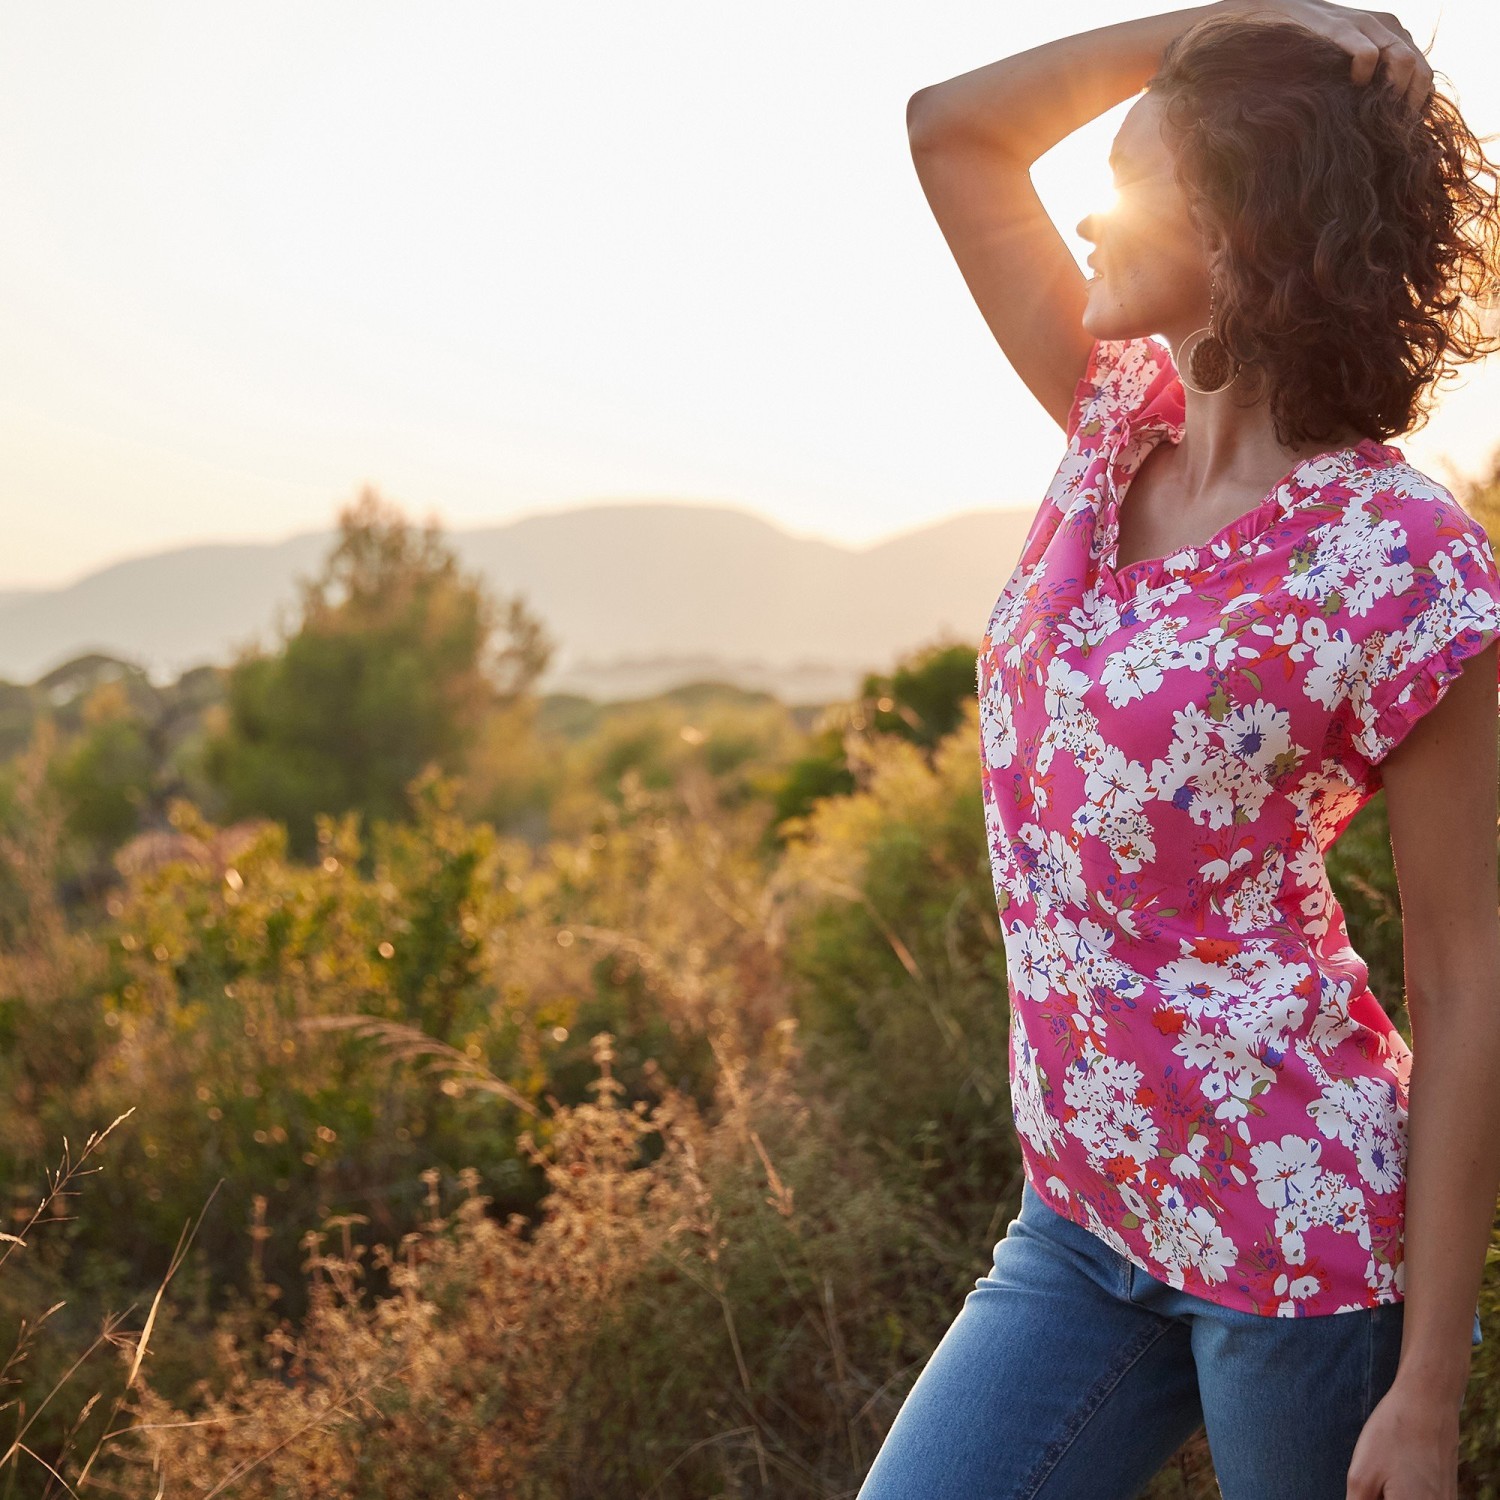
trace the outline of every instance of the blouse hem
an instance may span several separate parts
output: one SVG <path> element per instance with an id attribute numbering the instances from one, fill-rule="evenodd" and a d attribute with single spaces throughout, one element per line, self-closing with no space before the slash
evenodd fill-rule
<path id="1" fill-rule="evenodd" d="M 1381 763 L 1430 709 L 1443 699 L 1452 683 L 1461 673 L 1465 662 L 1500 637 L 1500 622 L 1493 626 L 1465 632 L 1446 643 L 1434 654 L 1423 658 L 1413 671 L 1398 700 L 1390 703 L 1377 714 L 1370 734 L 1360 736 L 1356 744 L 1372 766 Z M 1497 663 L 1497 698 L 1500 698 L 1500 663 Z"/>

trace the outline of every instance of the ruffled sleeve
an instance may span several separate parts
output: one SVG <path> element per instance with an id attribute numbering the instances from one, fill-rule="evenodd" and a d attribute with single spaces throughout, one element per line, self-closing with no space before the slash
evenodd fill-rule
<path id="1" fill-rule="evenodd" d="M 1169 349 L 1159 341 L 1146 336 L 1124 340 L 1094 340 L 1084 374 L 1077 384 L 1067 420 L 1067 438 L 1086 446 L 1094 446 L 1123 420 L 1134 417 L 1156 403 L 1176 396 L 1175 412 L 1180 415 L 1180 386 Z"/>
<path id="2" fill-rule="evenodd" d="M 1500 574 L 1488 534 L 1445 492 L 1393 511 L 1385 562 L 1393 587 L 1382 596 L 1365 626 L 1354 665 L 1350 734 L 1355 750 L 1373 766 L 1382 762 L 1418 721 L 1441 700 L 1468 660 L 1500 637 Z M 1497 671 L 1497 710 L 1500 714 L 1500 675 Z"/>

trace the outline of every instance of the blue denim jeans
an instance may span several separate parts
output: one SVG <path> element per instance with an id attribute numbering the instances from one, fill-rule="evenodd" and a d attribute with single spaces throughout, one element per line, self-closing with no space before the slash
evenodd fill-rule
<path id="1" fill-rule="evenodd" d="M 1238 1311 L 1168 1286 L 1056 1211 L 1027 1182 L 1019 1212 L 995 1247 L 991 1272 L 979 1278 L 901 1407 L 858 1493 L 858 1500 L 1133 1500 L 1185 1441 L 1204 1426 L 1223 1500 L 1345 1500 L 1347 1469 L 1360 1431 L 1397 1372 L 1405 1303 L 1293 1319 Z M 1481 1341 L 1477 1312 L 1472 1342 Z"/>

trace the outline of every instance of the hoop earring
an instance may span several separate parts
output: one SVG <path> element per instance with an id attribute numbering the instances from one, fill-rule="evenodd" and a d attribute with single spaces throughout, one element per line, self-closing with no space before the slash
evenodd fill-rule
<path id="1" fill-rule="evenodd" d="M 1215 282 L 1211 275 L 1209 323 L 1187 335 L 1180 346 L 1176 361 L 1180 378 L 1185 387 L 1199 394 L 1214 394 L 1227 388 L 1241 373 L 1242 363 L 1232 355 L 1213 329 Z"/>

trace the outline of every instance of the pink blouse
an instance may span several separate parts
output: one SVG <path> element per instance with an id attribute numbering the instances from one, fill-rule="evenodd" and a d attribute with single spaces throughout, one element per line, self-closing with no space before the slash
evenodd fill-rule
<path id="1" fill-rule="evenodd" d="M 988 624 L 978 662 L 984 811 L 1009 976 L 1011 1097 L 1026 1178 L 1049 1204 L 1160 1280 L 1228 1307 L 1279 1317 L 1331 1313 L 1403 1300 L 1404 1175 L 1410 1050 L 1372 992 L 1325 871 L 1324 853 L 1381 783 L 1380 761 L 1444 694 L 1465 660 L 1500 636 L 1500 577 L 1487 535 L 1443 487 L 1409 465 L 1399 448 L 1370 440 L 1298 463 L 1261 502 L 1197 546 L 1116 568 L 1120 496 L 1154 443 L 1182 438 L 1185 399 L 1169 350 L 1153 338 L 1096 342 L 1068 419 L 1068 447 Z"/>

